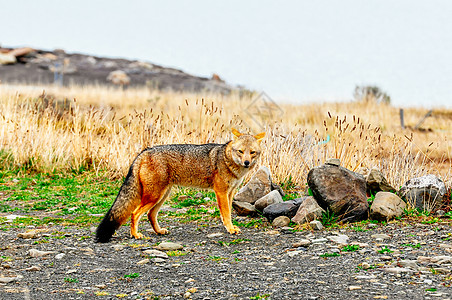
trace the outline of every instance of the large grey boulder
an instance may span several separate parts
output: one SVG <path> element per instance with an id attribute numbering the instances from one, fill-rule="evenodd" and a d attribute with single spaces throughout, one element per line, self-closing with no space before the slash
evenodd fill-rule
<path id="1" fill-rule="evenodd" d="M 249 182 L 243 187 L 242 187 L 234 197 L 234 200 L 242 202 L 247 202 L 253 204 L 259 199 L 266 195 L 272 191 L 272 184 L 270 171 L 267 167 L 263 166 L 258 169 L 258 170 L 251 178 Z"/>
<path id="2" fill-rule="evenodd" d="M 425 211 L 431 211 L 437 209 L 442 205 L 444 201 L 444 197 L 446 193 L 446 188 L 444 182 L 440 179 L 434 175 L 427 175 L 420 177 L 411 179 L 406 182 L 401 188 L 398 193 L 400 197 L 405 199 L 411 206 L 419 209 Z"/>
<path id="3" fill-rule="evenodd" d="M 367 219 L 369 207 L 367 200 L 366 189 L 366 182 L 363 176 L 340 166 L 330 165 L 327 164 L 311 169 L 308 174 L 307 181 L 315 199 L 323 209 L 332 211 L 336 216 L 345 221 L 355 221 Z"/>
<path id="4" fill-rule="evenodd" d="M 402 215 L 407 205 L 403 200 L 394 193 L 386 192 L 378 192 L 376 195 L 374 200 L 370 208 L 370 215 L 372 219 L 379 220 L 383 220 L 388 221 Z"/>
<path id="5" fill-rule="evenodd" d="M 301 224 L 308 223 L 312 221 L 317 219 L 321 219 L 322 215 L 325 211 L 325 210 L 320 207 L 317 202 L 312 196 L 307 196 L 304 200 L 299 207 L 295 216 L 291 219 L 293 223 Z"/>
<path id="6" fill-rule="evenodd" d="M 299 207 L 304 200 L 306 198 L 299 198 L 295 199 L 279 203 L 272 204 L 266 207 L 263 211 L 263 216 L 265 217 L 271 222 L 276 218 L 280 216 L 285 216 L 291 219 L 292 218 L 294 217 Z"/>
<path id="7" fill-rule="evenodd" d="M 256 201 L 255 204 L 254 204 L 257 211 L 261 212 L 268 206 L 275 203 L 279 203 L 283 202 L 281 195 L 278 190 L 274 190 L 269 193 Z"/>

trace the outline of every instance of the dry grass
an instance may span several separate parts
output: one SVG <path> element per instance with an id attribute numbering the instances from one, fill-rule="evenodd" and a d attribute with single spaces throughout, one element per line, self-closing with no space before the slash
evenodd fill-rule
<path id="1" fill-rule="evenodd" d="M 439 110 L 422 125 L 433 130 L 423 132 L 400 128 L 398 109 L 388 105 L 363 102 L 335 103 L 300 105 L 280 105 L 281 110 L 266 113 L 262 103 L 253 102 L 253 97 L 184 94 L 152 91 L 145 89 L 122 89 L 101 87 L 40 88 L 0 86 L 0 145 L 3 168 L 30 170 L 42 172 L 91 170 L 106 172 L 113 177 L 123 176 L 135 156 L 143 149 L 157 144 L 223 142 L 232 138 L 231 127 L 255 133 L 264 131 L 268 134 L 263 143 L 264 150 L 260 162 L 269 167 L 277 183 L 291 179 L 304 187 L 309 169 L 322 163 L 329 157 L 340 158 L 343 166 L 353 170 L 376 167 L 382 170 L 391 184 L 397 188 L 408 179 L 426 174 L 437 174 L 451 186 L 451 158 L 452 142 L 446 138 L 452 136 L 452 111 Z M 427 111 L 420 109 L 405 110 L 405 124 L 414 126 Z M 48 100 L 51 96 L 56 99 L 53 104 L 39 97 L 45 88 Z M 66 105 L 57 100 L 67 99 Z M 263 129 L 258 123 L 264 124 Z"/>

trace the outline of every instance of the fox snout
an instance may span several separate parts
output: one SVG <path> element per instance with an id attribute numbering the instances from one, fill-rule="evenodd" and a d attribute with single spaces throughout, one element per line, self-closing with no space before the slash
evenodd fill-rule
<path id="1" fill-rule="evenodd" d="M 244 162 L 244 166 L 245 168 L 249 168 L 250 164 L 250 161 L 246 160 Z"/>

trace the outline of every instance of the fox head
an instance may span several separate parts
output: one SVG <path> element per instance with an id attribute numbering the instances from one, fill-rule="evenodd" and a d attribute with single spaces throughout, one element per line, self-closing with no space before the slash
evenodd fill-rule
<path id="1" fill-rule="evenodd" d="M 266 133 L 261 133 L 256 135 L 242 134 L 237 129 L 232 129 L 232 133 L 234 133 L 235 139 L 229 143 L 231 156 L 235 164 L 247 168 L 251 167 L 256 163 L 261 152 L 260 143 L 264 137 Z"/>

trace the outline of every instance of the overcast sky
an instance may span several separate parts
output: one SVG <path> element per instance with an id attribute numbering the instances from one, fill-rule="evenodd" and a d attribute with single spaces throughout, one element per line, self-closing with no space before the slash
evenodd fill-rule
<path id="1" fill-rule="evenodd" d="M 244 0 L 212 1 L 152 1 L 84 0 L 72 1 L 42 0 L 38 1 L 0 0 L 0 44 L 4 46 L 28 46 L 46 49 L 62 48 L 69 52 L 85 53 L 100 56 L 132 58 L 181 69 L 192 74 L 206 76 L 216 73 L 229 82 L 264 91 L 275 100 L 297 102 L 342 100 L 351 99 L 356 85 L 377 85 L 391 96 L 393 103 L 398 106 L 441 106 L 452 107 L 452 0 L 384 0 L 248 1 Z"/>

